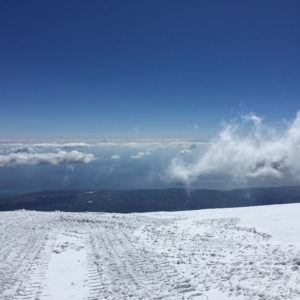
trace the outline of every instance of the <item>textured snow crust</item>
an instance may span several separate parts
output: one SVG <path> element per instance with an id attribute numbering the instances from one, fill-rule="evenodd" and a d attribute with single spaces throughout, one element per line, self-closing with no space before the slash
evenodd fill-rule
<path id="1" fill-rule="evenodd" d="M 48 299 L 64 300 L 75 299 L 192 299 L 208 300 L 231 299 L 235 300 L 248 299 L 261 300 L 300 299 L 300 204 L 291 204 L 243 208 L 223 209 L 183 212 L 165 212 L 141 214 L 77 213 L 20 211 L 0 212 L 0 300 L 31 299 L 37 300 Z"/>

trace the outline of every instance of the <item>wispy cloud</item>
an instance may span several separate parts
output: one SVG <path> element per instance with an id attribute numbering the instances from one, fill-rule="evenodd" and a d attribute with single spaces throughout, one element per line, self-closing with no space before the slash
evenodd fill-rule
<path id="1" fill-rule="evenodd" d="M 75 166 L 67 164 L 69 165 L 66 165 L 66 172 L 64 176 L 63 186 L 65 186 L 69 185 L 73 177 L 74 171 L 74 167 Z"/>
<path id="2" fill-rule="evenodd" d="M 182 151 L 171 161 L 167 173 L 169 178 L 175 180 L 179 180 L 189 185 L 200 177 L 209 174 L 221 174 L 229 176 L 235 180 L 244 181 L 250 178 L 268 177 L 275 178 L 280 178 L 289 175 L 300 179 L 300 112 L 298 112 L 294 121 L 280 130 L 264 125 L 262 118 L 253 114 L 245 115 L 240 122 L 225 124 L 217 137 L 210 142 L 207 149 L 203 154 L 199 154 L 193 159 L 187 160 Z M 191 151 L 184 151 L 184 154 L 188 153 Z"/>
<path id="3" fill-rule="evenodd" d="M 83 153 L 78 151 L 72 151 L 68 152 L 64 151 L 60 151 L 56 152 L 37 153 L 23 152 L 18 152 L 0 155 L 0 167 L 5 167 L 25 165 L 44 165 L 48 164 L 52 165 L 67 164 L 71 164 L 88 163 L 95 159 L 94 155 L 92 154 Z"/>

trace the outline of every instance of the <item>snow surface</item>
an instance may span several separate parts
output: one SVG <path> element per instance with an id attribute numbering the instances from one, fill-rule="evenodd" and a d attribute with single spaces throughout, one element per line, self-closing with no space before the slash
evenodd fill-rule
<path id="1" fill-rule="evenodd" d="M 184 299 L 216 300 L 269 299 L 300 299 L 300 204 L 177 212 L 165 212 L 137 214 L 79 213 L 20 211 L 0 212 L 0 300 L 18 299 L 53 299 L 58 300 L 83 299 Z"/>

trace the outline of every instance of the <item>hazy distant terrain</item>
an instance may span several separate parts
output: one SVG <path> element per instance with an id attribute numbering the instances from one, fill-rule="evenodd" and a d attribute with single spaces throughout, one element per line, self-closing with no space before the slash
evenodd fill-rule
<path id="1" fill-rule="evenodd" d="M 50 211 L 59 210 L 63 211 L 78 212 L 90 211 L 127 213 L 134 212 L 169 211 L 215 208 L 238 207 L 247 206 L 277 204 L 292 203 L 300 202 L 300 186 L 292 186 L 290 187 L 262 188 L 239 189 L 230 191 L 208 190 L 197 190 L 173 189 L 151 190 L 132 190 L 128 191 L 106 190 L 90 191 L 86 190 L 58 191 L 43 192 L 11 197 L 6 197 L 0 198 L 0 211 L 23 209 L 31 210 Z"/>

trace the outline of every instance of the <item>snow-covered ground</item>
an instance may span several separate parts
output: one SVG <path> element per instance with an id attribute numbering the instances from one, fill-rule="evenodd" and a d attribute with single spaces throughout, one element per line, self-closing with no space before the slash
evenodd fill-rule
<path id="1" fill-rule="evenodd" d="M 291 204 L 243 208 L 222 209 L 182 212 L 166 212 L 139 214 L 76 213 L 17 211 L 0 213 L 0 299 L 6 300 L 15 299 L 53 299 L 58 300 L 81 299 L 180 299 L 220 300 L 231 299 L 235 300 L 248 299 L 300 299 L 300 204 Z"/>

